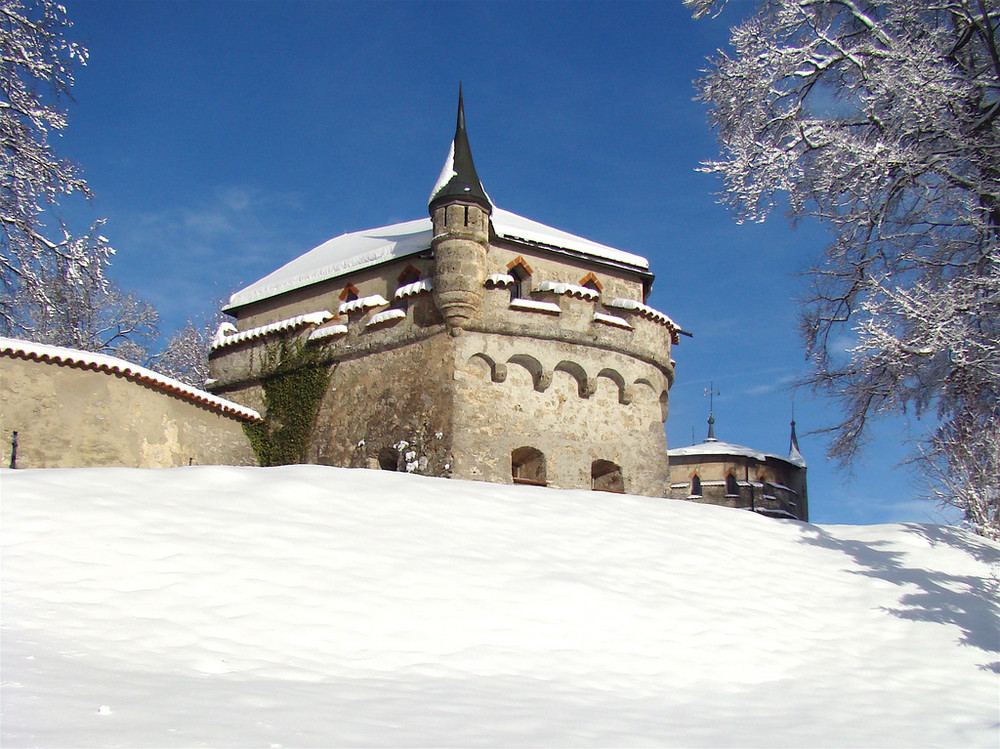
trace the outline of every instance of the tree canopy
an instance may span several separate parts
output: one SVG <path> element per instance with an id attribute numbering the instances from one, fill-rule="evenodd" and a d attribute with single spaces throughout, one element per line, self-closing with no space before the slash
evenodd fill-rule
<path id="1" fill-rule="evenodd" d="M 1000 494 L 1000 64 L 996 32 L 1000 19 L 999 0 L 760 0 L 757 12 L 732 31 L 733 54 L 719 53 L 698 85 L 723 151 L 703 168 L 724 180 L 722 198 L 742 220 L 762 220 L 785 198 L 791 218 L 818 217 L 834 236 L 809 273 L 811 290 L 802 310 L 802 333 L 814 368 L 809 384 L 840 399 L 845 418 L 832 429 L 831 455 L 849 462 L 866 443 L 872 417 L 909 411 L 936 416 L 934 428 L 917 452 L 937 478 L 936 495 L 961 508 L 974 528 L 997 537 Z M 696 16 L 722 9 L 718 0 L 686 0 Z"/>

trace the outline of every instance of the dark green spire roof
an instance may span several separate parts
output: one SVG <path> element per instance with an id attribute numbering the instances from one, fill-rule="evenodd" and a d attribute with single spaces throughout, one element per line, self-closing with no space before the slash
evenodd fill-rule
<path id="1" fill-rule="evenodd" d="M 466 131 L 462 92 L 460 87 L 456 131 L 448 157 L 429 200 L 429 208 L 432 212 L 438 203 L 457 198 L 477 203 L 488 213 L 492 213 L 492 205 L 477 175 Z"/>

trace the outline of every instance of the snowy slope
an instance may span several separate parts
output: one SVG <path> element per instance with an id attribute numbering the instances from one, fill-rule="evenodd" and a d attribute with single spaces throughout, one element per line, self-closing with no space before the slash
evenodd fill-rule
<path id="1" fill-rule="evenodd" d="M 997 546 L 954 528 L 919 525 L 818 527 L 684 502 L 529 487 L 507 487 L 369 471 L 302 466 L 271 469 L 200 467 L 156 471 L 101 469 L 2 472 L 2 746 L 480 746 L 485 745 L 776 746 L 997 746 L 998 736 Z"/>

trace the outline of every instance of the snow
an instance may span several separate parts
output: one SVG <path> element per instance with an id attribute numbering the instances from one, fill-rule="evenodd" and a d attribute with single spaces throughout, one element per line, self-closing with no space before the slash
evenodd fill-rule
<path id="1" fill-rule="evenodd" d="M 406 315 L 406 312 L 400 309 L 391 309 L 385 310 L 372 316 L 372 318 L 367 323 L 366 327 L 371 327 L 386 323 L 395 320 L 405 319 Z"/>
<path id="2" fill-rule="evenodd" d="M 432 238 L 431 221 L 429 217 L 383 227 L 343 234 L 326 242 L 298 257 L 256 282 L 233 294 L 226 309 L 229 310 L 355 271 L 429 250 Z M 581 255 L 593 260 L 645 271 L 650 267 L 646 259 L 545 225 L 495 207 L 491 219 L 496 236 L 554 251 Z"/>
<path id="3" fill-rule="evenodd" d="M 0 354 L 38 361 L 50 361 L 59 364 L 72 365 L 116 375 L 144 383 L 223 413 L 234 414 L 251 421 L 264 421 L 259 413 L 252 409 L 191 386 L 176 379 L 116 357 L 97 353 L 3 337 L 0 337 Z"/>
<path id="4" fill-rule="evenodd" d="M 484 283 L 484 286 L 492 285 L 493 286 L 506 286 L 513 285 L 516 280 L 512 275 L 503 273 L 495 273 L 489 275 Z"/>
<path id="5" fill-rule="evenodd" d="M 432 279 L 421 279 L 402 286 L 397 289 L 394 295 L 394 299 L 399 300 L 410 296 L 414 296 L 418 294 L 433 291 L 433 286 Z"/>
<path id="6" fill-rule="evenodd" d="M 2 486 L 2 744 L 10 746 L 996 746 L 998 714 L 997 545 L 955 528 L 913 524 L 822 527 L 682 501 L 458 481 L 376 471 L 296 466 L 279 468 L 194 467 L 163 470 L 107 469 L 0 471 Z"/>
<path id="7" fill-rule="evenodd" d="M 550 313 L 560 314 L 561 310 L 558 304 L 554 303 L 520 298 L 515 298 L 510 301 L 509 308 Z"/>
<path id="8" fill-rule="evenodd" d="M 455 144 L 453 139 L 450 145 L 449 151 L 445 163 L 439 176 L 432 189 L 428 202 L 432 203 L 437 196 L 441 191 L 457 174 L 457 172 L 454 167 L 455 155 Z"/>
<path id="9" fill-rule="evenodd" d="M 575 284 L 565 283 L 560 283 L 549 281 L 543 281 L 536 286 L 536 291 L 541 292 L 550 292 L 561 295 L 577 296 L 584 299 L 595 300 L 599 298 L 600 293 L 595 290 Z"/>
<path id="10" fill-rule="evenodd" d="M 341 303 L 338 310 L 339 314 L 348 314 L 355 311 L 387 305 L 388 301 L 378 294 L 363 297 L 347 302 Z"/>
<path id="11" fill-rule="evenodd" d="M 348 332 L 348 327 L 341 323 L 336 323 L 318 328 L 311 332 L 308 338 L 308 341 L 321 340 L 347 334 Z"/>
<path id="12" fill-rule="evenodd" d="M 285 319 L 261 326 L 234 333 L 235 327 L 230 323 L 221 323 L 209 349 L 213 351 L 255 339 L 311 325 L 319 325 L 335 316 L 328 311 L 323 310 L 315 312 L 308 313 Z"/>
<path id="13" fill-rule="evenodd" d="M 763 462 L 768 458 L 777 459 L 801 467 L 805 467 L 805 461 L 795 449 L 788 457 L 764 453 L 749 447 L 716 440 L 707 440 L 697 444 L 668 450 L 668 456 L 673 457 L 708 455 L 723 455 L 747 457 Z M 799 459 L 794 459 L 797 454 Z"/>
<path id="14" fill-rule="evenodd" d="M 620 327 L 627 329 L 633 329 L 633 325 L 623 318 L 595 311 L 593 314 L 593 319 L 598 322 Z"/>
<path id="15" fill-rule="evenodd" d="M 624 309 L 634 311 L 640 314 L 675 330 L 679 330 L 679 327 L 665 314 L 643 303 L 636 300 L 620 298 L 615 298 L 605 305 L 612 308 Z"/>

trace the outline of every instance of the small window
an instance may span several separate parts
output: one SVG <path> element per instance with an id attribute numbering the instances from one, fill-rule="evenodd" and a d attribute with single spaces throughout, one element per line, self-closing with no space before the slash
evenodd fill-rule
<path id="1" fill-rule="evenodd" d="M 735 496 L 739 494 L 737 482 L 733 474 L 727 474 L 726 479 L 726 496 Z"/>
<path id="2" fill-rule="evenodd" d="M 397 286 L 404 286 L 420 280 L 420 273 L 413 265 L 408 265 L 397 279 Z"/>
<path id="3" fill-rule="evenodd" d="M 592 489 L 596 491 L 603 491 L 617 493 L 624 493 L 625 490 L 621 467 L 614 463 L 606 460 L 597 460 L 592 463 Z"/>
<path id="4" fill-rule="evenodd" d="M 399 452 L 395 448 L 389 447 L 385 447 L 379 452 L 378 459 L 380 469 L 388 471 L 397 471 L 399 468 Z"/>
<path id="5" fill-rule="evenodd" d="M 580 284 L 582 286 L 600 293 L 603 289 L 602 285 L 593 272 L 589 272 L 585 277 L 581 279 Z"/>
<path id="6" fill-rule="evenodd" d="M 342 303 L 350 302 L 359 299 L 359 290 L 352 284 L 348 284 L 342 291 L 339 298 Z"/>
<path id="7" fill-rule="evenodd" d="M 512 451 L 511 460 L 511 470 L 513 483 L 546 486 L 546 470 L 544 454 L 535 448 L 528 446 L 522 446 Z"/>
<path id="8" fill-rule="evenodd" d="M 530 274 L 527 273 L 522 265 L 516 265 L 510 270 L 509 274 L 514 280 L 510 287 L 510 295 L 512 300 L 526 297 L 530 291 Z"/>
<path id="9" fill-rule="evenodd" d="M 702 487 L 700 478 L 696 473 L 691 480 L 691 490 L 690 492 L 691 496 L 702 496 Z"/>
<path id="10" fill-rule="evenodd" d="M 508 264 L 508 273 L 513 279 L 513 283 L 509 286 L 510 290 L 511 300 L 527 297 L 531 290 L 530 278 L 532 273 L 532 270 L 520 255 L 515 260 Z"/>

